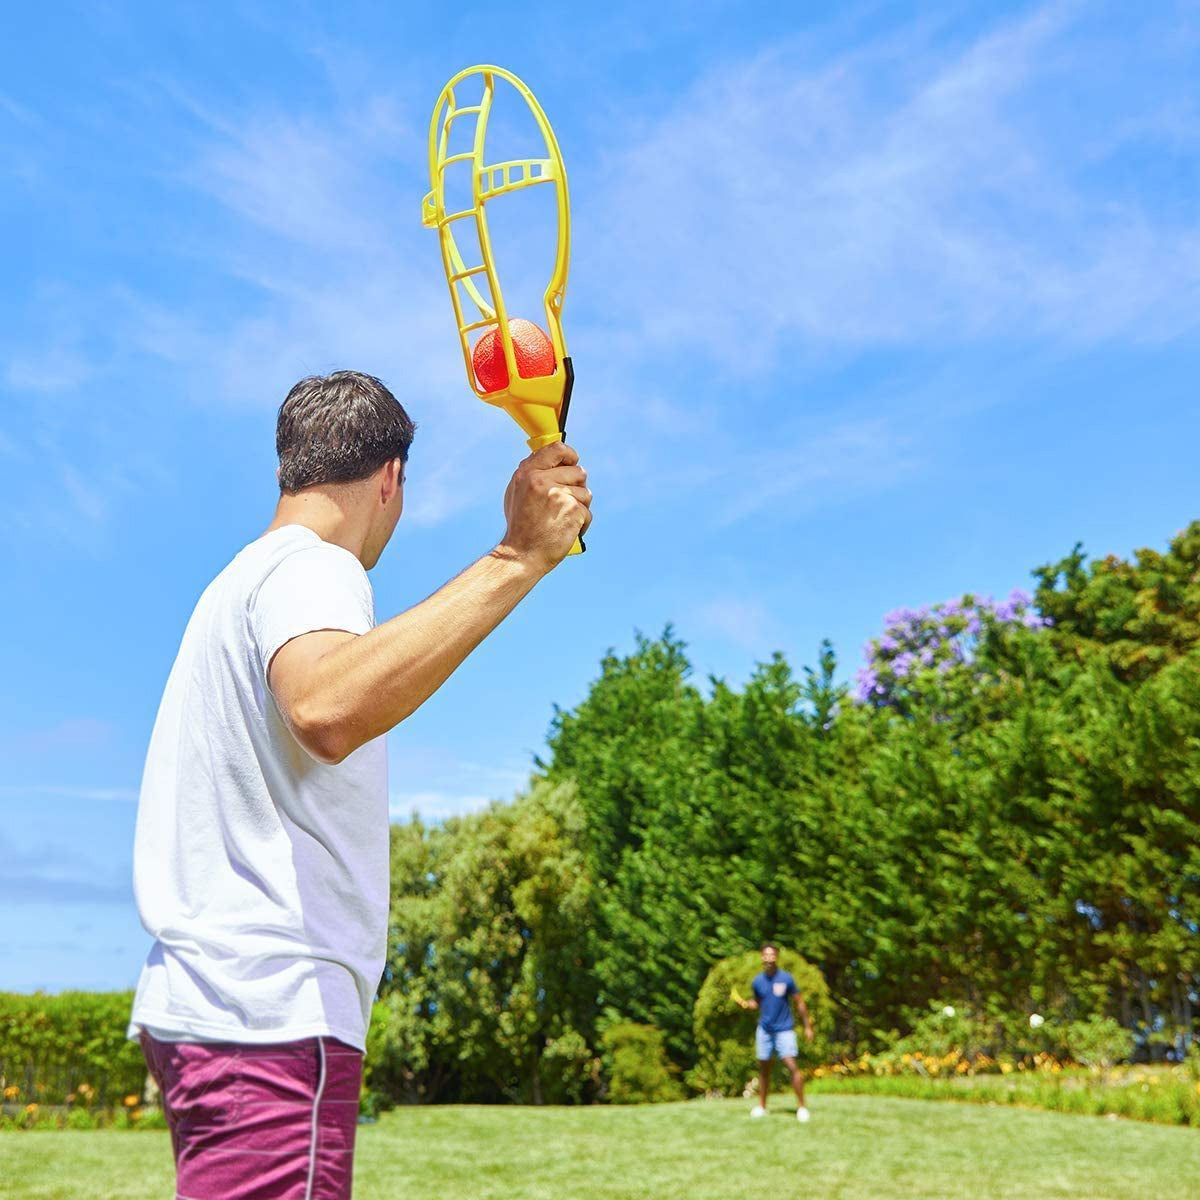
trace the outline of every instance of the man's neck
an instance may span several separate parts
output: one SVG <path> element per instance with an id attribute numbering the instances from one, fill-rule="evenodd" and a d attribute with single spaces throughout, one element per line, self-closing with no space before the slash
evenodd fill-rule
<path id="1" fill-rule="evenodd" d="M 323 488 L 313 487 L 297 493 L 281 495 L 274 517 L 266 533 L 290 525 L 299 525 L 310 529 L 325 541 L 343 547 L 362 561 L 364 547 L 368 531 L 368 520 L 354 510 L 356 506 L 346 503 L 347 498 Z"/>

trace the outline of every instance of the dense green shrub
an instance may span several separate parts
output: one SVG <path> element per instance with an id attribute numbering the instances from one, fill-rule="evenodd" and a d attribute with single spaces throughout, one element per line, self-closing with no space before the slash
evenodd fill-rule
<path id="1" fill-rule="evenodd" d="M 57 995 L 0 993 L 0 1088 L 8 1101 L 43 1105 L 70 1104 L 85 1098 L 88 1106 L 113 1107 L 122 1105 L 127 1095 L 141 1096 L 148 1075 L 139 1044 L 125 1039 L 133 998 L 133 992 L 98 993 L 66 992 Z"/>
<path id="2" fill-rule="evenodd" d="M 1004 1034 L 997 1024 L 980 1015 L 963 1001 L 948 1005 L 934 1000 L 930 1005 L 930 1010 L 917 1019 L 911 1032 L 899 1040 L 883 1054 L 898 1057 L 917 1055 L 939 1059 L 956 1054 L 973 1063 L 983 1055 L 996 1056 L 1008 1048 L 1004 1043 Z"/>
<path id="3" fill-rule="evenodd" d="M 1200 1093 L 1180 1068 L 1135 1070 L 1103 1080 L 1090 1072 L 1063 1072 L 1029 1071 L 1021 1075 L 931 1078 L 914 1075 L 824 1075 L 813 1084 L 815 1093 L 828 1092 L 1022 1106 L 1074 1114 L 1100 1116 L 1108 1115 L 1159 1123 L 1200 1127 Z"/>
<path id="4" fill-rule="evenodd" d="M 1135 1046 L 1135 1036 L 1112 1018 L 1093 1016 L 1083 1021 L 1075 1022 L 1066 1027 L 1065 1034 L 1069 1053 L 1074 1060 L 1087 1066 L 1106 1071 L 1118 1063 L 1128 1060 L 1133 1054 Z"/>
<path id="5" fill-rule="evenodd" d="M 676 1068 L 669 1062 L 661 1032 L 651 1026 L 632 1022 L 617 1022 L 607 1027 L 601 1039 L 604 1068 L 607 1081 L 607 1100 L 621 1104 L 670 1102 L 684 1099 L 684 1090 L 676 1075 Z"/>

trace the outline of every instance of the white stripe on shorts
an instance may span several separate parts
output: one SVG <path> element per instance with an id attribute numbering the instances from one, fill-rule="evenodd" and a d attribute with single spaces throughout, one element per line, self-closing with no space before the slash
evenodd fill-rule
<path id="1" fill-rule="evenodd" d="M 320 1059 L 320 1070 L 318 1084 L 313 1103 L 310 1149 L 310 1163 L 305 1196 L 305 1200 L 311 1200 L 315 1177 L 319 1126 L 318 1119 L 319 1106 L 325 1084 L 326 1068 L 324 1040 L 322 1036 L 316 1038 Z"/>

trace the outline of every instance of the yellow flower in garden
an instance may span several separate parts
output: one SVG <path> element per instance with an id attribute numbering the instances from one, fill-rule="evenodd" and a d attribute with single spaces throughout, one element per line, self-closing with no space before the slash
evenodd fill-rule
<path id="1" fill-rule="evenodd" d="M 30 1103 L 25 1106 L 25 1113 L 28 1115 L 35 1115 L 39 1107 L 37 1103 Z"/>
<path id="2" fill-rule="evenodd" d="M 123 1102 L 126 1107 L 135 1107 L 138 1103 L 138 1097 L 135 1095 L 127 1095 Z"/>
<path id="3" fill-rule="evenodd" d="M 5 1088 L 3 1094 L 5 1099 L 10 1101 L 14 1100 L 19 1096 L 20 1090 L 19 1086 L 14 1085 Z"/>
<path id="4" fill-rule="evenodd" d="M 968 1061 L 964 1060 L 959 1062 L 956 1068 L 957 1073 L 962 1074 L 967 1074 L 970 1070 L 970 1065 Z"/>

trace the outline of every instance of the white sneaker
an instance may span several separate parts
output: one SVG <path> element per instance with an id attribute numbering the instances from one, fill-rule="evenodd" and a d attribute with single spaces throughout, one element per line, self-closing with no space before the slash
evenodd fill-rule
<path id="1" fill-rule="evenodd" d="M 796 1115 L 798 1121 L 803 1122 L 808 1122 L 810 1119 L 810 1115 L 809 1110 L 805 1107 L 802 1106 L 798 1108 Z"/>
<path id="2" fill-rule="evenodd" d="M 756 1105 L 751 1111 L 750 1116 L 753 1118 L 761 1118 L 767 1116 L 767 1109 L 761 1105 Z"/>

